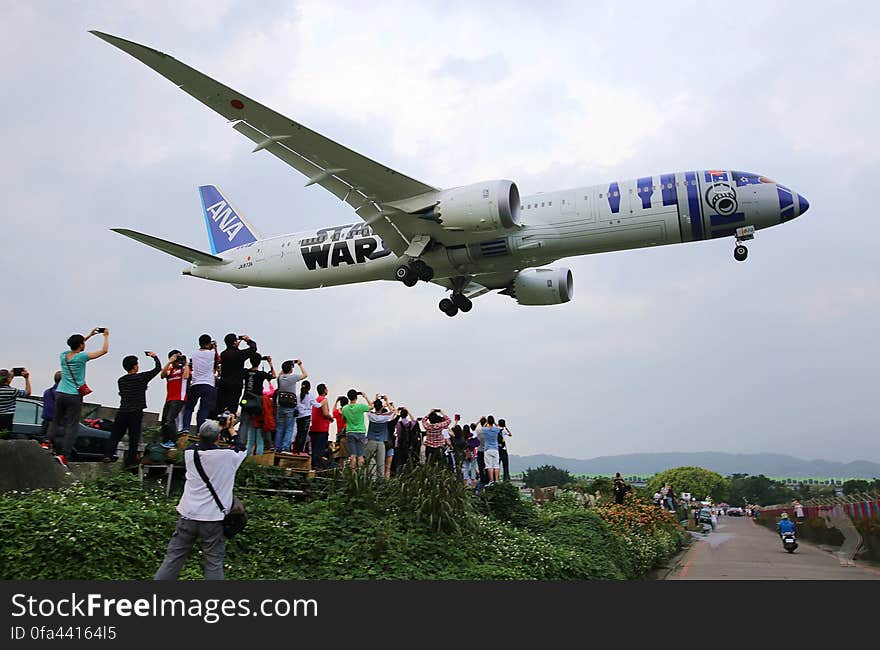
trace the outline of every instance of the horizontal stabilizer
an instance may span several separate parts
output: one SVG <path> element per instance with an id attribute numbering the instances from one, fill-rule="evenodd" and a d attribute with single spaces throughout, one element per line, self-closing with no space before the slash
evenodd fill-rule
<path id="1" fill-rule="evenodd" d="M 148 235 L 127 229 L 117 228 L 112 228 L 113 231 L 195 265 L 200 265 L 205 266 L 226 264 L 226 260 L 216 256 L 172 242 Z"/>

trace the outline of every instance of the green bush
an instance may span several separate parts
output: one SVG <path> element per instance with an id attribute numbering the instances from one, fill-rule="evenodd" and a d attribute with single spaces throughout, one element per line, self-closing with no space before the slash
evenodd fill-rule
<path id="1" fill-rule="evenodd" d="M 562 499 L 538 509 L 520 500 L 514 487 L 500 482 L 475 499 L 444 469 L 439 473 L 426 470 L 406 480 L 374 481 L 357 472 L 342 474 L 327 497 L 302 503 L 276 496 L 241 495 L 252 517 L 244 531 L 227 545 L 226 576 L 231 579 L 611 579 L 640 577 L 645 562 L 594 512 Z M 160 565 L 177 519 L 176 499 L 166 499 L 161 489 L 145 488 L 131 474 L 119 473 L 65 490 L 7 494 L 0 497 L 0 525 L 4 542 L 0 547 L 0 579 L 150 579 Z M 196 549 L 181 572 L 182 579 L 202 578 L 201 552 Z M 280 479 L 280 475 L 258 470 L 241 474 L 242 483 L 253 485 Z M 668 540 L 656 542 L 658 549 L 669 548 Z"/>
<path id="2" fill-rule="evenodd" d="M 520 498 L 519 490 L 509 482 L 496 482 L 495 484 L 482 490 L 481 494 L 474 496 L 474 501 L 477 511 L 483 514 L 518 527 L 529 527 L 534 523 L 537 517 L 537 513 L 534 506 Z"/>

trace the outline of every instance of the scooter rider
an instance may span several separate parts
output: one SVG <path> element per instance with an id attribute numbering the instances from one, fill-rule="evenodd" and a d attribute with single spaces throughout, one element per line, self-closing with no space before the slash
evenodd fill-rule
<path id="1" fill-rule="evenodd" d="M 777 525 L 778 531 L 781 537 L 784 533 L 791 532 L 795 532 L 795 523 L 791 520 L 786 512 L 782 512 L 780 516 L 780 520 Z"/>

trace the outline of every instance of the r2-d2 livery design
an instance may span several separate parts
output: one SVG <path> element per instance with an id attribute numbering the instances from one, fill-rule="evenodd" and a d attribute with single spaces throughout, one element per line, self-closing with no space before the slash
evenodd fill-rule
<path id="1" fill-rule="evenodd" d="M 553 305 L 571 301 L 574 283 L 570 269 L 548 266 L 565 257 L 727 237 L 735 238 L 734 259 L 744 261 L 749 253 L 744 243 L 754 238 L 756 230 L 782 224 L 804 214 L 810 206 L 805 197 L 767 177 L 750 172 L 722 169 L 668 173 L 521 197 L 514 181 L 496 180 L 443 189 L 420 182 L 357 153 L 285 117 L 163 53 L 114 36 L 93 31 L 95 35 L 130 54 L 230 121 L 235 129 L 255 143 L 254 152 L 267 151 L 306 176 L 306 185 L 319 185 L 352 207 L 358 219 L 353 223 L 264 239 L 216 186 L 206 185 L 199 188 L 211 249 L 210 254 L 124 228 L 115 231 L 191 263 L 183 274 L 235 285 L 297 289 L 307 289 L 380 280 L 396 280 L 410 287 L 421 281 L 437 283 L 452 294 L 440 301 L 439 309 L 449 316 L 472 310 L 473 299 L 495 289 L 522 305 Z"/>

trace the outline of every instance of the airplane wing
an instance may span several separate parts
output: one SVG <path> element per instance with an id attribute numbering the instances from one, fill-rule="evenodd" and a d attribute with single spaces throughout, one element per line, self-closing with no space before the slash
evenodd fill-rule
<path id="1" fill-rule="evenodd" d="M 308 180 L 307 185 L 318 184 L 353 207 L 358 215 L 370 224 L 396 254 L 400 255 L 407 249 L 410 239 L 393 219 L 382 212 L 378 204 L 389 203 L 438 190 L 387 167 L 341 145 L 276 112 L 159 51 L 112 35 L 92 30 L 92 34 L 128 53 L 171 81 L 184 91 L 235 124 L 233 128 L 255 142 L 254 152 L 265 149 L 305 175 Z"/>

